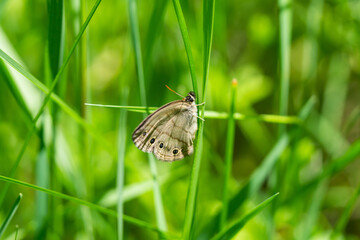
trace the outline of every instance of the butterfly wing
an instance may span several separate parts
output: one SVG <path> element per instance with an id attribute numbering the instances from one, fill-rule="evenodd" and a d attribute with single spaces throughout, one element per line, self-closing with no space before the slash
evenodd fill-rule
<path id="1" fill-rule="evenodd" d="M 193 151 L 193 141 L 197 128 L 197 120 L 195 115 L 197 114 L 197 107 L 188 103 L 180 100 L 169 103 L 161 107 L 156 111 L 150 115 L 144 120 L 139 125 L 134 131 L 132 137 L 134 143 L 136 147 L 145 152 L 153 152 L 158 159 L 165 161 L 171 161 L 181 159 L 186 156 L 191 154 Z"/>
<path id="2" fill-rule="evenodd" d="M 179 100 L 178 101 L 174 101 L 167 104 L 161 107 L 144 119 L 134 131 L 132 135 L 132 139 L 136 147 L 145 152 L 152 152 L 156 137 L 161 131 L 162 127 L 175 115 L 181 110 L 177 106 L 183 101 Z"/>
<path id="3" fill-rule="evenodd" d="M 159 160 L 168 161 L 172 161 L 179 160 L 193 153 L 193 140 L 195 136 L 197 128 L 197 119 L 196 117 L 197 111 L 196 107 L 189 104 L 188 103 L 186 107 L 185 107 L 167 122 L 163 128 L 161 133 L 157 137 L 157 142 L 156 142 L 153 150 L 154 154 Z"/>

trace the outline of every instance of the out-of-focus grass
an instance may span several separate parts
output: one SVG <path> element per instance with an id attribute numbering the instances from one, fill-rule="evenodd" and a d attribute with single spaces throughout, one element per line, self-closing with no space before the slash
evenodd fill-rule
<path id="1" fill-rule="evenodd" d="M 310 239 L 321 238 L 360 239 L 357 199 L 359 195 L 359 93 L 359 16 L 360 4 L 356 1 L 251 1 L 166 1 L 130 1 L 102 1 L 89 23 L 85 21 L 90 11 L 99 1 L 84 2 L 80 1 L 1 1 L 0 6 L 0 150 L 2 157 L 0 168 L 0 185 L 3 195 L 0 211 L 0 222 L 4 223 L 20 191 L 24 194 L 21 205 L 3 233 L 3 238 L 32 238 L 178 239 L 238 238 L 243 239 Z M 197 93 L 197 103 L 206 102 L 199 107 L 199 114 L 206 122 L 200 120 L 194 155 L 172 163 L 165 163 L 155 160 L 146 161 L 147 155 L 133 145 L 130 137 L 133 130 L 147 114 L 178 97 L 165 89 L 166 84 L 183 95 L 192 90 Z M 229 82 L 234 78 L 238 79 L 236 103 L 229 89 Z M 268 206 L 257 204 L 277 192 L 281 193 Z M 33 119 L 43 104 L 43 108 L 35 126 Z M 35 129 L 32 137 L 25 138 L 30 129 Z M 8 191 L 4 191 L 6 182 L 11 182 Z M 229 114 L 230 104 L 234 104 L 233 114 Z M 27 146 L 20 159 L 21 146 Z M 15 165 L 17 174 L 10 177 Z M 227 128 L 227 121 L 235 124 Z"/>
<path id="2" fill-rule="evenodd" d="M 138 21 L 137 12 L 137 7 L 135 1 L 129 0 L 128 3 L 129 15 L 129 19 L 133 46 L 134 48 L 135 58 L 139 88 L 140 103 L 147 108 L 148 108 L 146 93 L 145 88 L 145 79 L 143 65 L 140 37 Z M 154 186 L 153 189 L 154 195 L 155 209 L 157 224 L 159 228 L 163 231 L 167 231 L 167 225 L 164 210 L 162 197 L 157 177 L 158 173 L 156 164 L 153 155 L 148 154 L 148 158 Z M 146 117 L 145 113 L 143 116 Z"/>
<path id="3" fill-rule="evenodd" d="M 229 182 L 231 177 L 232 163 L 234 147 L 235 123 L 234 114 L 235 108 L 237 84 L 237 80 L 235 78 L 231 85 L 231 103 L 228 120 L 227 137 L 225 145 L 226 145 L 225 158 L 224 180 L 223 189 L 223 199 L 222 203 L 223 206 L 221 214 L 220 225 L 220 229 L 224 228 L 226 224 L 228 213 L 228 194 Z"/>

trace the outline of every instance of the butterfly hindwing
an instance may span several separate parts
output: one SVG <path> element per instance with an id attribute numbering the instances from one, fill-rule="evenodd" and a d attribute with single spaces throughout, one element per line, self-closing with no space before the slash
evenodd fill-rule
<path id="1" fill-rule="evenodd" d="M 166 126 L 164 126 L 163 131 L 158 135 L 158 139 L 157 143 L 154 148 L 154 155 L 159 159 L 165 161 L 173 161 L 181 159 L 187 156 L 192 154 L 193 150 L 193 141 L 197 128 L 197 120 L 192 111 L 194 109 L 184 109 L 174 117 L 166 123 Z"/>
<path id="2" fill-rule="evenodd" d="M 185 99 L 171 102 L 161 107 L 142 121 L 132 134 L 132 139 L 136 147 L 145 152 L 153 152 L 156 157 L 160 160 L 167 161 L 173 161 L 181 159 L 193 153 L 193 142 L 197 128 L 197 108 L 194 102 L 195 100 L 195 94 L 190 91 Z"/>

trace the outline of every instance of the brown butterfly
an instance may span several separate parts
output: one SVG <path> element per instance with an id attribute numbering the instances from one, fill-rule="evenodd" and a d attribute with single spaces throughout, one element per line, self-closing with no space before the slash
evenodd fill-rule
<path id="1" fill-rule="evenodd" d="M 136 147 L 144 152 L 153 153 L 157 159 L 170 162 L 181 159 L 192 154 L 194 149 L 193 146 L 193 142 L 197 129 L 197 118 L 199 118 L 197 112 L 197 105 L 195 103 L 195 93 L 191 91 L 186 97 L 181 100 L 171 102 L 161 107 L 144 119 L 134 131 L 132 135 L 132 139 Z"/>

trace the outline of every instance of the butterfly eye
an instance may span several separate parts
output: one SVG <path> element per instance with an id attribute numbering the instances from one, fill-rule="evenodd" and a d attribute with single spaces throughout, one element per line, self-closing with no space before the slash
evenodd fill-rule
<path id="1" fill-rule="evenodd" d="M 152 138 L 150 141 L 151 145 L 152 144 L 155 142 L 155 138 Z"/>
<path id="2" fill-rule="evenodd" d="M 163 143 L 160 143 L 159 147 L 162 148 L 163 148 Z"/>
<path id="3" fill-rule="evenodd" d="M 178 152 L 178 150 L 176 148 L 174 151 L 173 149 L 173 153 L 175 156 Z"/>

